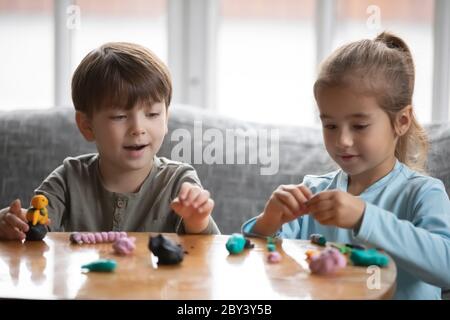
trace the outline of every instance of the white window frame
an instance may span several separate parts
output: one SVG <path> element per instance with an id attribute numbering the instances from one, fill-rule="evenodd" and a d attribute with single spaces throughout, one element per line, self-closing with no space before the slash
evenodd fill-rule
<path id="1" fill-rule="evenodd" d="M 435 0 L 434 21 L 433 37 L 434 41 L 433 83 L 432 114 L 432 122 L 444 122 L 449 121 L 450 95 L 449 90 L 450 92 L 450 1 L 446 0 Z"/>
<path id="2" fill-rule="evenodd" d="M 318 67 L 321 62 L 331 53 L 334 36 L 334 32 L 336 24 L 336 9 L 337 9 L 335 0 L 316 0 L 315 13 L 315 23 L 316 45 L 316 66 Z"/>
<path id="3" fill-rule="evenodd" d="M 215 0 L 168 0 L 168 63 L 172 75 L 174 91 L 173 102 L 193 105 L 209 109 L 215 108 L 216 86 L 216 56 L 217 40 L 216 42 L 218 9 L 219 2 Z"/>
<path id="4" fill-rule="evenodd" d="M 73 44 L 73 38 L 71 32 L 67 26 L 67 8 L 73 4 L 73 0 L 54 0 L 54 106 L 68 106 L 72 105 L 71 98 L 71 70 L 73 58 L 73 54 L 72 50 Z"/>

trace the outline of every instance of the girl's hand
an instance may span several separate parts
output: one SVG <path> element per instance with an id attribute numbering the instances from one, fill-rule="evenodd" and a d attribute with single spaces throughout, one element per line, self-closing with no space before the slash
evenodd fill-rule
<path id="1" fill-rule="evenodd" d="M 365 202 L 359 198 L 352 195 L 346 192 L 335 190 L 331 190 L 329 191 L 324 191 L 317 194 L 306 204 L 307 210 L 318 222 L 324 225 L 333 225 L 338 227 L 350 229 L 359 227 L 362 221 L 363 215 L 365 208 Z"/>
<path id="2" fill-rule="evenodd" d="M 305 185 L 281 185 L 275 190 L 266 204 L 264 211 L 258 218 L 253 230 L 256 233 L 263 235 L 270 235 L 277 231 L 285 223 L 291 221 L 308 212 L 305 203 L 312 198 L 312 193 Z"/>
<path id="3" fill-rule="evenodd" d="M 184 182 L 181 186 L 178 197 L 173 200 L 171 204 L 171 207 L 178 215 L 182 217 L 186 233 L 200 233 L 208 226 L 209 218 L 214 206 L 214 202 L 210 197 L 210 193 L 196 185 L 186 182 Z"/>

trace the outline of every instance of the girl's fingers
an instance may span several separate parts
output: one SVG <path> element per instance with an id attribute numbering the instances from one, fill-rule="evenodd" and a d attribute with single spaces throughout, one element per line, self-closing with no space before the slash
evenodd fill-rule
<path id="1" fill-rule="evenodd" d="M 308 199 L 298 187 L 299 186 L 293 185 L 289 185 L 287 186 L 283 186 L 281 189 L 292 194 L 300 206 L 302 206 Z"/>
<path id="2" fill-rule="evenodd" d="M 277 198 L 273 198 L 274 203 L 283 214 L 282 222 L 291 221 L 295 219 L 296 217 L 296 215 L 291 210 L 291 209 L 278 199 Z"/>
<path id="3" fill-rule="evenodd" d="M 313 196 L 309 199 L 307 203 L 307 206 L 310 206 L 318 203 L 325 200 L 330 199 L 331 199 L 334 194 L 333 191 L 323 191 Z"/>
<path id="4" fill-rule="evenodd" d="M 277 200 L 285 206 L 289 208 L 289 210 L 293 213 L 297 212 L 300 210 L 300 206 L 294 195 L 287 191 L 280 190 L 276 190 L 274 194 Z"/>
<path id="5" fill-rule="evenodd" d="M 325 225 L 329 225 L 333 223 L 334 219 L 334 211 L 332 210 L 327 210 L 329 211 L 325 211 L 315 214 L 313 214 L 314 219 L 318 221 L 320 224 Z"/>
<path id="6" fill-rule="evenodd" d="M 298 188 L 306 198 L 308 200 L 309 200 L 314 196 L 310 189 L 304 185 L 302 184 L 303 185 L 299 185 Z"/>
<path id="7" fill-rule="evenodd" d="M 317 213 L 330 210 L 334 208 L 333 207 L 334 202 L 331 200 L 326 199 L 319 202 L 316 202 L 312 204 L 308 204 L 307 208 L 309 212 L 313 213 Z"/>
<path id="8" fill-rule="evenodd" d="M 295 198 L 299 205 L 300 213 L 304 213 L 306 210 L 306 203 L 308 200 L 307 196 L 297 187 L 295 187 L 295 188 L 291 190 L 291 193 Z"/>

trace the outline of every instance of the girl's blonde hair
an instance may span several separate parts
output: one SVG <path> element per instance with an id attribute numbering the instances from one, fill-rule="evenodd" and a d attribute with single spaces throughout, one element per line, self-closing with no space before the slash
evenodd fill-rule
<path id="1" fill-rule="evenodd" d="M 393 127 L 396 114 L 412 103 L 415 78 L 414 64 L 410 50 L 404 41 L 391 33 L 383 32 L 373 40 L 362 40 L 348 44 L 338 49 L 322 63 L 318 77 L 314 85 L 314 94 L 317 100 L 318 93 L 322 88 L 339 86 L 350 87 L 363 94 L 375 96 L 379 105 L 388 115 Z M 415 170 L 425 172 L 428 147 L 428 140 L 425 130 L 418 122 L 413 111 L 411 125 L 409 129 L 404 135 L 399 137 L 396 147 L 395 155 L 399 160 Z"/>

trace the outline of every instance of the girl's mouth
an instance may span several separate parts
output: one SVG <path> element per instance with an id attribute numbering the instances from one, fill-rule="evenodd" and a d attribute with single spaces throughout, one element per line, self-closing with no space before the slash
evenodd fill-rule
<path id="1" fill-rule="evenodd" d="M 358 156 L 356 155 L 339 155 L 340 158 L 344 161 L 348 161 L 358 158 Z"/>

